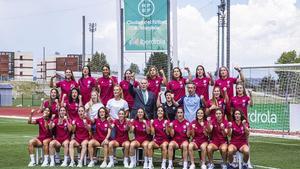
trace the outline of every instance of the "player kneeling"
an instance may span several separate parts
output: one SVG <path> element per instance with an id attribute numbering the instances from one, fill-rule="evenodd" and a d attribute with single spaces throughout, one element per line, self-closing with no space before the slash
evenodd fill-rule
<path id="1" fill-rule="evenodd" d="M 108 113 L 105 107 L 101 107 L 98 111 L 97 116 L 97 118 L 93 119 L 91 119 L 92 125 L 93 123 L 96 127 L 96 130 L 94 134 L 93 133 L 93 138 L 89 141 L 88 146 L 89 155 L 90 159 L 90 164 L 89 162 L 88 167 L 92 167 L 94 166 L 94 162 L 93 158 L 94 154 L 94 149 L 97 147 L 103 147 L 104 151 L 104 159 L 101 165 L 100 164 L 100 168 L 106 168 L 107 164 L 108 147 L 109 139 L 111 132 L 110 124 L 109 123 L 107 119 L 108 115 Z"/>
<path id="2" fill-rule="evenodd" d="M 55 119 L 50 123 L 49 128 L 55 133 L 54 138 L 50 143 L 49 145 L 50 161 L 50 167 L 56 166 L 55 165 L 55 158 L 54 160 L 55 151 L 61 147 L 62 145 L 64 148 L 64 160 L 62 164 L 61 165 L 62 167 L 66 167 L 67 166 L 68 158 L 69 142 L 70 138 L 70 134 L 72 127 L 72 126 L 67 118 L 66 113 L 66 108 L 64 107 L 60 107 L 59 111 L 58 118 Z"/>
<path id="3" fill-rule="evenodd" d="M 233 154 L 234 154 L 238 151 L 240 151 L 243 155 L 243 159 L 242 168 L 244 169 L 248 169 L 248 164 L 247 164 L 249 157 L 249 147 L 248 142 L 249 130 L 249 126 L 247 122 L 243 113 L 239 110 L 235 110 L 234 114 L 233 115 L 233 120 L 232 125 L 229 121 L 229 128 L 230 126 L 229 132 L 229 136 L 231 136 L 230 144 L 228 147 L 228 151 L 229 169 L 233 169 L 234 168 L 233 161 Z"/>

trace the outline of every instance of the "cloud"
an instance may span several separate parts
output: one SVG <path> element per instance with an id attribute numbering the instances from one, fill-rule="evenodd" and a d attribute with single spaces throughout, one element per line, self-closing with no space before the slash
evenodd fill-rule
<path id="1" fill-rule="evenodd" d="M 245 65 L 249 66 L 254 65 L 268 65 L 273 64 L 280 56 L 282 52 L 295 49 L 296 51 L 300 52 L 300 46 L 298 45 L 300 42 L 300 12 L 296 5 L 296 0 L 288 0 L 284 1 L 278 0 L 249 0 L 248 4 L 241 5 L 239 4 L 231 6 L 231 65 Z M 205 21 L 201 13 L 201 12 L 194 7 L 189 5 L 187 5 L 182 8 L 178 9 L 178 44 L 179 58 L 182 64 L 195 68 L 197 64 L 204 64 L 209 70 L 214 70 L 216 64 L 217 46 L 217 17 L 212 17 Z"/>
<path id="2" fill-rule="evenodd" d="M 56 0 L 50 1 L 28 0 L 26 3 L 21 0 L 7 1 L 0 1 L 0 42 L 1 50 L 19 50 L 33 52 L 35 58 L 39 58 L 42 53 L 42 47 L 46 45 L 46 53 L 50 55 L 57 51 L 63 54 L 72 53 L 81 53 L 81 16 L 86 15 L 86 23 L 93 22 L 97 22 L 97 31 L 95 34 L 95 47 L 94 51 L 101 51 L 107 54 L 112 67 L 116 67 L 117 54 L 116 5 L 116 1 L 106 0 L 97 1 L 91 0 L 84 1 L 76 0 L 70 0 L 62 1 Z M 294 50 L 300 52 L 300 10 L 296 5 L 296 0 L 250 0 L 245 4 L 236 4 L 231 6 L 231 65 L 260 65 L 273 64 L 283 51 Z M 216 66 L 217 50 L 217 16 L 208 17 L 203 9 L 198 9 L 191 5 L 187 4 L 191 1 L 181 1 L 178 11 L 178 55 L 180 61 L 180 66 L 187 66 L 191 67 L 193 71 L 198 64 L 202 64 L 210 71 L 214 70 Z M 138 63 L 140 66 L 144 64 L 144 54 L 134 54 L 130 53 L 125 55 L 125 63 L 129 64 L 131 62 Z M 87 25 L 86 34 L 86 54 L 90 53 L 91 37 Z"/>

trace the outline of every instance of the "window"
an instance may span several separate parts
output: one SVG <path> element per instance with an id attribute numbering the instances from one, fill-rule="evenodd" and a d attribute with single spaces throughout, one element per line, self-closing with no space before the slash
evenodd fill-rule
<path id="1" fill-rule="evenodd" d="M 20 56 L 20 60 L 23 60 L 23 56 L 21 54 Z"/>
<path id="2" fill-rule="evenodd" d="M 23 64 L 20 64 L 20 68 L 23 68 Z"/>
<path id="3" fill-rule="evenodd" d="M 20 75 L 21 76 L 23 76 L 23 72 L 21 70 Z"/>

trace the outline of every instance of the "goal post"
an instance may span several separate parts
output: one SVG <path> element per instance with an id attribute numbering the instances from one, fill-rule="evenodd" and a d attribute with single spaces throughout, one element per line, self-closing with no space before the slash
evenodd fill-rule
<path id="1" fill-rule="evenodd" d="M 252 97 L 254 104 L 253 106 L 249 108 L 248 118 L 249 118 L 251 128 L 256 132 L 268 133 L 272 134 L 273 133 L 292 134 L 295 132 L 299 132 L 300 128 L 290 127 L 295 125 L 295 115 L 297 115 L 294 108 L 291 109 L 291 106 L 300 105 L 300 64 L 277 64 L 279 65 L 265 66 L 252 66 L 242 67 L 243 72 L 245 77 L 245 86 L 247 90 L 252 92 Z M 233 76 L 237 76 L 236 72 L 234 72 Z"/>

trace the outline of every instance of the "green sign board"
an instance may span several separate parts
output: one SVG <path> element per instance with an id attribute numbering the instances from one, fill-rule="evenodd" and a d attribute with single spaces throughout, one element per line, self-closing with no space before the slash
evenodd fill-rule
<path id="1" fill-rule="evenodd" d="M 167 21 L 167 0 L 124 0 L 125 21 L 125 50 L 134 52 L 135 51 L 166 51 L 168 42 L 167 35 L 167 30 L 168 26 Z"/>
<path id="2" fill-rule="evenodd" d="M 251 128 L 257 129 L 278 130 L 289 130 L 289 105 L 287 104 L 254 104 L 253 107 L 249 107 L 248 120 L 249 118 Z"/>

